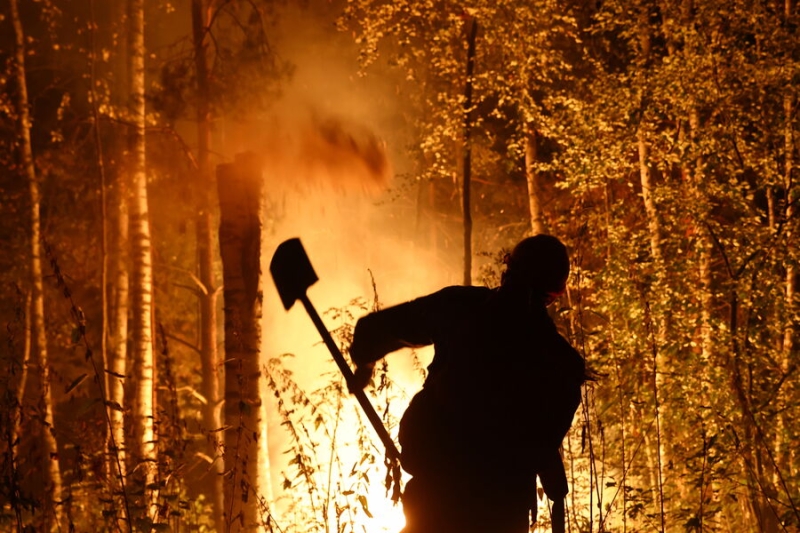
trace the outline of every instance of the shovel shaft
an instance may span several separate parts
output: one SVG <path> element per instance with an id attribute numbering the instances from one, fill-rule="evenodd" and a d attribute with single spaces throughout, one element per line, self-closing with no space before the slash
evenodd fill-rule
<path id="1" fill-rule="evenodd" d="M 300 299 L 316 328 L 345 378 L 348 387 L 354 379 L 353 372 L 313 306 L 307 296 L 303 294 Z M 378 414 L 363 390 L 357 387 L 350 387 L 363 410 L 385 447 L 388 459 L 399 461 L 400 453 Z"/>

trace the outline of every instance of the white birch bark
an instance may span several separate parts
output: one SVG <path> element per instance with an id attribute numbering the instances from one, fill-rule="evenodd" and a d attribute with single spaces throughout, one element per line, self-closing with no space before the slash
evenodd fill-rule
<path id="1" fill-rule="evenodd" d="M 154 428 L 155 406 L 155 361 L 152 316 L 153 310 L 151 241 L 149 221 L 145 148 L 145 70 L 144 7 L 143 0 L 130 0 L 129 8 L 130 68 L 130 166 L 132 192 L 130 214 L 131 265 L 131 290 L 133 353 L 133 363 L 136 370 L 134 418 L 137 429 L 139 464 L 137 468 L 141 470 L 145 487 L 151 487 L 156 478 L 155 465 L 157 446 Z M 154 502 L 154 495 L 150 489 L 145 489 L 146 503 L 152 506 Z"/>
<path id="2" fill-rule="evenodd" d="M 128 331 L 129 287 L 128 256 L 127 249 L 129 242 L 128 189 L 125 176 L 120 174 L 114 204 L 116 213 L 114 238 L 112 242 L 112 267 L 111 271 L 112 285 L 110 297 L 110 325 L 108 349 L 109 367 L 106 377 L 106 387 L 109 403 L 109 413 L 110 427 L 108 447 L 109 461 L 109 472 L 113 479 L 118 479 L 116 486 L 122 486 L 127 471 L 127 454 L 123 410 L 125 404 L 124 388 L 128 357 L 127 349 Z"/>
<path id="3" fill-rule="evenodd" d="M 533 126 L 530 122 L 526 125 L 525 146 L 525 168 L 528 191 L 530 218 L 532 235 L 546 233 L 547 229 L 544 218 L 542 205 L 540 177 L 534 168 L 537 160 L 536 133 Z"/>
<path id="4" fill-rule="evenodd" d="M 30 216 L 31 245 L 30 252 L 32 350 L 40 374 L 41 396 L 43 407 L 43 425 L 41 432 L 43 455 L 42 465 L 47 476 L 44 516 L 53 530 L 67 527 L 62 501 L 63 488 L 56 437 L 52 398 L 50 387 L 50 375 L 44 314 L 43 277 L 41 259 L 42 250 L 41 246 L 40 197 L 38 180 L 34 163 L 31 139 L 31 122 L 26 78 L 25 59 L 25 35 L 18 8 L 18 0 L 10 0 L 11 19 L 15 40 L 15 75 L 17 83 L 17 131 L 21 165 L 29 185 L 30 199 Z"/>

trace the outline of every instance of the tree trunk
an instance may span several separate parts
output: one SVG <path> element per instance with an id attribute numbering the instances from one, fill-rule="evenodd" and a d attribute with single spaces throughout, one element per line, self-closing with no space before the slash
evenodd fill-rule
<path id="1" fill-rule="evenodd" d="M 40 376 L 42 411 L 41 443 L 44 454 L 42 465 L 47 481 L 43 515 L 49 523 L 49 529 L 66 529 L 66 514 L 63 508 L 63 490 L 53 414 L 52 398 L 50 388 L 50 373 L 45 326 L 44 309 L 43 278 L 41 261 L 40 208 L 40 193 L 33 156 L 30 131 L 31 127 L 25 65 L 25 37 L 18 7 L 18 0 L 10 0 L 11 18 L 15 39 L 15 74 L 18 90 L 16 104 L 18 114 L 17 134 L 21 165 L 29 185 L 30 201 L 31 261 L 30 266 L 31 290 L 32 353 L 35 358 Z"/>
<path id="2" fill-rule="evenodd" d="M 661 314 L 660 309 L 651 309 L 650 324 L 654 330 L 648 333 L 653 335 L 652 344 L 653 370 L 652 383 L 655 406 L 654 413 L 656 419 L 657 439 L 655 451 L 658 496 L 657 500 L 661 506 L 660 513 L 662 533 L 668 531 L 664 507 L 664 466 L 667 460 L 667 444 L 661 431 L 664 421 L 661 397 L 664 393 L 664 383 L 663 376 L 669 372 L 664 354 L 667 340 L 666 318 Z M 652 175 L 649 164 L 649 152 L 642 126 L 637 130 L 637 139 L 642 197 L 647 221 L 654 272 L 654 281 L 652 294 L 658 295 L 659 290 L 663 285 L 663 255 L 661 235 L 661 227 L 657 205 L 653 197 L 653 188 Z"/>
<path id="3" fill-rule="evenodd" d="M 130 145 L 131 199 L 130 219 L 131 257 L 131 290 L 133 353 L 133 362 L 136 373 L 135 409 L 134 414 L 138 446 L 138 464 L 136 468 L 145 487 L 144 496 L 148 516 L 154 516 L 155 494 L 153 489 L 156 478 L 156 468 L 157 446 L 154 429 L 155 405 L 155 362 L 152 315 L 153 309 L 151 244 L 148 207 L 145 149 L 145 72 L 144 9 L 143 0 L 130 0 L 129 8 L 130 68 L 130 108 L 131 122 L 129 134 Z"/>
<path id="4" fill-rule="evenodd" d="M 92 4 L 91 88 L 93 124 L 99 173 L 101 182 L 103 247 L 102 270 L 103 304 L 103 337 L 102 352 L 104 372 L 104 386 L 108 425 L 106 432 L 105 472 L 109 480 L 109 488 L 112 494 L 124 495 L 126 471 L 126 444 L 123 415 L 124 397 L 124 381 L 127 369 L 128 299 L 128 201 L 129 184 L 124 170 L 117 170 L 115 184 L 108 184 L 103 151 L 100 115 L 95 87 L 96 82 L 95 69 L 97 62 L 97 27 Z M 116 499 L 109 509 L 116 513 L 121 509 L 127 509 L 124 499 Z M 113 89 L 114 94 L 126 95 L 125 85 L 117 83 Z M 123 13 L 115 13 L 117 20 L 124 20 Z M 129 518 L 126 511 L 123 518 Z"/>
<path id="5" fill-rule="evenodd" d="M 710 218 L 710 199 L 701 186 L 710 177 L 706 176 L 704 159 L 698 155 L 695 159 L 682 163 L 681 172 L 685 182 L 689 188 L 689 200 L 696 209 L 693 229 L 696 233 L 697 275 L 698 295 L 700 314 L 698 337 L 700 372 L 692 377 L 693 383 L 688 386 L 697 391 L 701 405 L 711 405 L 715 402 L 712 386 L 720 376 L 716 369 L 724 363 L 715 356 L 715 341 L 713 333 L 714 312 L 712 251 L 713 245 L 710 232 L 704 223 Z M 706 517 L 706 509 L 710 503 L 718 504 L 720 491 L 717 477 L 710 473 L 702 473 L 699 490 L 695 493 L 699 498 L 697 517 L 701 531 Z M 692 105 L 689 112 L 688 125 L 689 137 L 685 139 L 684 128 L 679 129 L 679 142 L 690 145 L 692 151 L 697 150 L 701 132 L 700 116 L 696 106 Z M 700 409 L 702 420 L 702 436 L 705 449 L 706 435 L 717 435 L 720 431 L 717 419 L 706 409 Z M 690 476 L 695 473 L 680 468 L 681 476 Z M 686 501 L 693 496 L 682 493 L 682 501 Z"/>
<path id="6" fill-rule="evenodd" d="M 127 175 L 123 169 L 118 176 L 118 182 L 113 198 L 116 215 L 110 256 L 112 261 L 110 276 L 112 285 L 110 290 L 108 360 L 108 371 L 106 375 L 106 387 L 109 404 L 109 416 L 110 430 L 108 434 L 108 471 L 111 479 L 117 480 L 112 484 L 113 490 L 123 487 L 127 471 L 127 455 L 123 408 L 125 404 L 124 386 L 127 373 L 127 355 L 129 295 L 128 250 L 129 240 L 129 216 L 128 212 L 129 196 Z"/>
<path id="7" fill-rule="evenodd" d="M 205 36 L 207 27 L 202 0 L 192 0 L 192 20 L 198 99 L 197 112 L 198 160 L 198 213 L 196 221 L 196 237 L 200 284 L 200 351 L 203 395 L 207 402 L 204 407 L 203 418 L 209 446 L 209 456 L 214 458 L 210 488 L 214 522 L 219 532 L 224 528 L 223 513 L 224 499 L 223 480 L 224 465 L 221 459 L 222 444 L 218 430 L 222 425 L 219 414 L 219 382 L 217 348 L 217 289 L 214 277 L 213 244 L 211 227 L 212 223 L 212 204 L 211 200 L 212 182 L 210 172 L 210 143 L 211 123 Z"/>
<path id="8" fill-rule="evenodd" d="M 752 401 L 749 394 L 748 373 L 743 355 L 742 343 L 739 338 L 739 298 L 736 280 L 732 280 L 732 285 L 730 297 L 729 334 L 730 349 L 726 363 L 732 395 L 739 410 L 738 419 L 732 428 L 741 428 L 742 434 L 734 433 L 743 474 L 747 481 L 748 497 L 746 502 L 742 501 L 743 514 L 754 522 L 757 530 L 766 533 L 771 533 L 778 530 L 779 519 L 776 514 L 775 503 L 769 500 L 775 493 L 771 480 L 764 475 L 762 452 L 767 443 L 754 415 Z"/>
<path id="9" fill-rule="evenodd" d="M 24 405 L 25 392 L 28 382 L 28 374 L 31 363 L 32 339 L 32 335 L 31 316 L 33 311 L 31 293 L 24 294 L 24 335 L 22 356 L 20 364 L 19 376 L 15 389 L 14 408 L 18 411 L 12 416 L 13 421 L 10 442 L 15 444 L 18 440 L 21 432 L 21 424 L 24 417 L 23 409 Z M 10 447 L 12 460 L 12 464 L 16 465 L 17 446 Z M 9 376 L 13 376 L 14 372 L 9 372 Z"/>
<path id="10" fill-rule="evenodd" d="M 662 236 L 661 225 L 657 205 L 653 197 L 653 182 L 652 173 L 649 164 L 649 151 L 642 126 L 637 131 L 637 146 L 639 159 L 640 181 L 642 192 L 642 200 L 644 205 L 647 221 L 650 243 L 650 248 L 653 261 L 657 266 L 663 263 Z"/>
<path id="11" fill-rule="evenodd" d="M 783 376 L 789 376 L 792 371 L 792 355 L 795 347 L 794 339 L 795 333 L 794 318 L 796 292 L 795 281 L 797 273 L 796 268 L 791 258 L 787 258 L 783 307 L 784 327 L 781 349 L 781 369 Z M 788 476 L 793 470 L 795 450 L 790 443 L 788 421 L 792 419 L 793 409 L 789 407 L 791 395 L 789 389 L 793 380 L 788 380 L 782 386 L 778 404 L 782 408 L 778 416 L 776 449 L 777 465 L 775 482 L 780 483 L 779 475 Z M 787 93 L 784 97 L 784 108 L 786 124 L 784 135 L 785 162 L 784 167 L 784 183 L 786 203 L 783 220 L 787 220 L 785 242 L 789 243 L 793 242 L 792 226 L 791 222 L 796 214 L 796 207 L 792 200 L 795 196 L 792 189 L 792 172 L 794 161 L 794 134 L 792 126 L 792 119 L 794 108 L 792 95 Z"/>
<path id="12" fill-rule="evenodd" d="M 220 207 L 219 241 L 223 267 L 225 334 L 225 420 L 224 454 L 226 478 L 225 487 L 225 531 L 251 530 L 258 527 L 258 476 L 268 463 L 260 457 L 257 439 L 259 434 L 260 390 L 260 360 L 262 302 L 261 279 L 261 238 L 262 218 L 261 207 L 262 185 L 261 173 L 253 154 L 238 155 L 234 163 L 217 166 L 217 182 Z"/>
<path id="13" fill-rule="evenodd" d="M 535 169 L 535 164 L 537 161 L 537 145 L 536 132 L 532 122 L 526 123 L 525 142 L 525 169 L 528 192 L 531 228 L 532 235 L 542 234 L 547 232 L 547 228 L 545 223 L 542 206 L 541 187 L 539 182 L 540 178 Z"/>
<path id="14" fill-rule="evenodd" d="M 23 496 L 21 484 L 22 474 L 19 467 L 20 459 L 20 448 L 19 444 L 25 418 L 25 407 L 24 403 L 29 371 L 31 366 L 32 334 L 31 322 L 32 306 L 32 301 L 30 292 L 23 294 L 17 286 L 17 291 L 19 298 L 18 303 L 22 316 L 23 349 L 19 361 L 12 360 L 5 376 L 5 384 L 8 388 L 3 391 L 13 392 L 13 396 L 5 394 L 3 404 L 11 411 L 4 416 L 3 420 L 11 423 L 8 432 L 3 431 L 3 436 L 6 440 L 6 456 L 8 460 L 4 461 L 3 476 L 6 492 L 9 497 L 10 505 L 4 505 L 3 510 L 10 509 L 14 514 L 16 525 L 15 532 L 20 533 L 24 532 L 23 506 L 19 503 Z M 18 370 L 13 369 L 19 363 Z"/>
<path id="15" fill-rule="evenodd" d="M 463 165 L 462 196 L 463 232 L 464 259 L 463 268 L 463 285 L 468 286 L 472 284 L 472 232 L 473 224 L 471 210 L 471 143 L 472 93 L 472 79 L 475 61 L 475 52 L 477 29 L 477 21 L 472 17 L 468 22 L 468 44 L 466 74 L 464 109 Z"/>

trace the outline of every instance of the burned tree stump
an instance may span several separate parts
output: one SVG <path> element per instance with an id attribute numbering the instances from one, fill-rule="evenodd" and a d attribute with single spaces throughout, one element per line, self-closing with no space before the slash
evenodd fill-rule
<path id="1" fill-rule="evenodd" d="M 254 528 L 258 521 L 257 496 L 257 482 L 260 466 L 258 445 L 260 398 L 259 392 L 262 301 L 260 258 L 262 218 L 261 205 L 263 182 L 259 165 L 255 154 L 238 154 L 233 163 L 218 165 L 217 170 L 217 182 L 220 207 L 219 241 L 223 270 L 225 373 L 224 409 L 225 521 L 231 532 Z"/>

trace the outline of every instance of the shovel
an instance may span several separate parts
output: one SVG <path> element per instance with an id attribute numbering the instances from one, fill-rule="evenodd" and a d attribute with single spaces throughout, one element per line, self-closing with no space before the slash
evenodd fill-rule
<path id="1" fill-rule="evenodd" d="M 276 250 L 270 264 L 270 270 L 284 308 L 288 311 L 298 299 L 303 305 L 346 380 L 348 386 L 353 382 L 354 374 L 307 296 L 306 292 L 318 279 L 301 242 L 297 237 L 282 242 Z M 363 390 L 357 387 L 349 387 L 352 391 L 385 447 L 388 460 L 395 464 L 399 463 L 400 453 L 377 413 Z"/>

